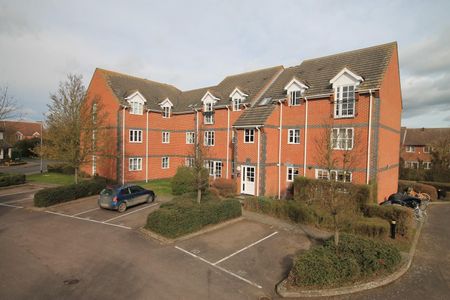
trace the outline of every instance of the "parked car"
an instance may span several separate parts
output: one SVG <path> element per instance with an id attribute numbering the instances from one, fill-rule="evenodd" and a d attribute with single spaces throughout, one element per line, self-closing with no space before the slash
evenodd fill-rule
<path id="1" fill-rule="evenodd" d="M 129 207 L 143 203 L 153 202 L 156 197 L 155 193 L 151 190 L 148 190 L 140 186 L 136 185 L 122 185 L 120 186 L 111 186 L 107 187 L 101 191 L 99 196 L 98 203 L 101 208 L 116 210 L 119 212 L 124 212 Z"/>

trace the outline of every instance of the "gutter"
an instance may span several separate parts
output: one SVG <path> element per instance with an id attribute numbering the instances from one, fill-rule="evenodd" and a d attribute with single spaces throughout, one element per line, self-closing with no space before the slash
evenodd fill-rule
<path id="1" fill-rule="evenodd" d="M 122 105 L 122 184 L 125 184 L 125 124 L 126 126 L 125 120 L 125 116 L 126 116 L 125 112 L 127 107 L 124 105 Z"/>

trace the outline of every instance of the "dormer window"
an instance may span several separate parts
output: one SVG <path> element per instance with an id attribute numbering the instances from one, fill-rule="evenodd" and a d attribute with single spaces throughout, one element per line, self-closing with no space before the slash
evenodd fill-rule
<path id="1" fill-rule="evenodd" d="M 214 124 L 214 110 L 213 105 L 215 105 L 211 102 L 205 102 L 204 105 L 204 123 L 207 124 Z"/>
<path id="2" fill-rule="evenodd" d="M 229 96 L 230 96 L 232 103 L 232 110 L 235 111 L 240 111 L 241 109 L 240 107 L 241 105 L 245 100 L 248 95 L 243 92 L 237 87 L 236 87 Z"/>
<path id="3" fill-rule="evenodd" d="M 125 97 L 130 106 L 130 114 L 141 115 L 143 114 L 144 103 L 146 103 L 146 100 L 142 94 L 138 91 L 133 91 L 129 96 Z"/>
<path id="4" fill-rule="evenodd" d="M 285 87 L 285 89 L 288 95 L 288 104 L 291 106 L 297 106 L 301 104 L 301 98 L 306 90 L 308 89 L 308 86 L 300 81 L 296 78 L 294 77 Z"/>
<path id="5" fill-rule="evenodd" d="M 162 110 L 162 117 L 165 118 L 170 118 L 171 114 L 171 109 L 173 106 L 172 102 L 167 98 L 162 102 L 161 101 L 160 106 Z"/>
<path id="6" fill-rule="evenodd" d="M 357 86 L 364 81 L 362 77 L 352 72 L 348 69 L 344 68 L 333 78 L 330 81 L 333 87 L 335 93 L 334 110 L 334 118 L 346 118 L 355 116 L 355 91 Z"/>
<path id="7" fill-rule="evenodd" d="M 240 111 L 240 107 L 242 100 L 239 98 L 236 98 L 232 99 L 232 107 L 233 111 Z"/>

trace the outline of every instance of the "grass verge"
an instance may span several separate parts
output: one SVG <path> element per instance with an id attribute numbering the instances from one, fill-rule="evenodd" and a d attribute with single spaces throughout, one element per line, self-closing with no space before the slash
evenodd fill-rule
<path id="1" fill-rule="evenodd" d="M 172 195 L 171 180 L 172 179 L 154 179 L 156 180 L 151 180 L 146 183 L 144 182 L 138 182 L 137 184 L 147 189 L 153 190 L 157 196 L 162 195 Z"/>
<path id="2" fill-rule="evenodd" d="M 27 176 L 27 180 L 28 182 L 41 183 L 48 183 L 62 185 L 66 185 L 73 184 L 74 182 L 74 175 L 70 175 L 58 173 L 43 173 L 41 174 L 37 174 L 29 175 Z"/>

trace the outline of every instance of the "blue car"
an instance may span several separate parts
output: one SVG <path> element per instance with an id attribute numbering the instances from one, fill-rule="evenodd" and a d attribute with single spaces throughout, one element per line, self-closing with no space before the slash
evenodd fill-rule
<path id="1" fill-rule="evenodd" d="M 155 200 L 156 196 L 154 192 L 146 189 L 137 185 L 126 184 L 128 185 L 114 186 L 107 187 L 101 191 L 98 203 L 101 208 L 116 210 L 121 213 L 125 211 L 129 207 L 143 203 L 153 202 Z"/>

